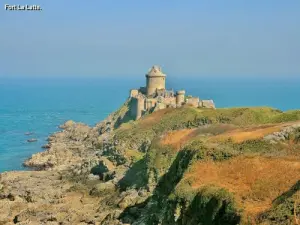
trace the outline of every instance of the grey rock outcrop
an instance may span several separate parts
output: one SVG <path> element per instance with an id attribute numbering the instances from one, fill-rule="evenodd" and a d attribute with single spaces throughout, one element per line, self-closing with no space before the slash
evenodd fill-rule
<path id="1" fill-rule="evenodd" d="M 88 126 L 84 124 L 80 123 L 76 123 L 72 121 L 68 121 L 62 126 L 63 130 L 52 135 L 48 139 L 49 143 L 45 146 L 47 149 L 46 151 L 34 154 L 32 157 L 24 162 L 24 166 L 33 167 L 39 169 L 46 169 L 46 170 L 64 167 L 80 163 L 83 159 L 95 154 L 95 146 L 97 146 L 98 138 L 98 134 L 95 130 Z"/>
<path id="2" fill-rule="evenodd" d="M 264 140 L 268 141 L 272 143 L 276 143 L 282 141 L 288 140 L 291 136 L 291 134 L 295 133 L 296 132 L 300 129 L 300 122 L 299 124 L 295 124 L 287 127 L 281 130 L 282 131 L 275 132 L 271 134 L 265 136 L 264 139 Z"/>

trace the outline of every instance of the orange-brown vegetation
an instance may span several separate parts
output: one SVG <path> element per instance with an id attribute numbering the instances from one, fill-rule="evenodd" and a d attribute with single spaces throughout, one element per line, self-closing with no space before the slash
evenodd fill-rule
<path id="1" fill-rule="evenodd" d="M 161 144 L 166 145 L 171 145 L 176 148 L 175 149 L 179 150 L 182 146 L 188 142 L 190 142 L 193 138 L 197 137 L 210 135 L 214 135 L 225 132 L 229 130 L 231 130 L 235 128 L 235 126 L 227 124 L 219 124 L 217 125 L 209 125 L 209 126 L 190 129 L 184 129 L 173 131 L 167 132 L 163 137 L 161 141 Z"/>
<path id="2" fill-rule="evenodd" d="M 166 145 L 171 145 L 177 150 L 178 150 L 186 143 L 192 138 L 196 136 L 196 129 L 181 129 L 183 130 L 172 131 L 165 134 L 161 141 L 161 144 Z"/>
<path id="3" fill-rule="evenodd" d="M 216 125 L 212 125 L 204 128 L 184 129 L 169 132 L 164 135 L 161 141 L 161 144 L 166 145 L 172 145 L 175 149 L 179 150 L 185 143 L 189 142 L 193 138 L 203 135 L 210 135 L 208 141 L 216 142 L 223 141 L 230 139 L 235 143 L 240 143 L 245 141 L 250 140 L 260 139 L 267 135 L 272 133 L 277 132 L 288 126 L 292 125 L 294 123 L 288 122 L 290 123 L 272 124 L 265 125 L 259 126 L 253 126 L 241 128 L 237 128 L 232 125 L 222 124 Z M 148 118 L 153 119 L 152 116 Z"/>
<path id="4" fill-rule="evenodd" d="M 277 132 L 288 126 L 292 124 L 290 121 L 289 123 L 273 124 L 265 125 L 261 126 L 251 127 L 241 129 L 237 129 L 218 135 L 215 136 L 210 139 L 212 141 L 224 141 L 230 139 L 234 142 L 236 143 L 240 143 L 245 141 L 250 140 L 260 139 L 267 135 L 272 133 Z"/>
<path id="5" fill-rule="evenodd" d="M 287 158 L 279 158 L 253 157 L 245 157 L 240 156 L 227 161 L 219 162 L 209 161 L 203 162 L 196 162 L 192 167 L 190 171 L 185 175 L 184 180 L 188 179 L 191 182 L 192 188 L 199 188 L 205 185 L 216 185 L 224 188 L 234 194 L 237 201 L 245 210 L 245 215 L 254 216 L 262 212 L 270 207 L 274 199 L 286 191 L 300 179 L 300 163 L 299 159 Z"/>

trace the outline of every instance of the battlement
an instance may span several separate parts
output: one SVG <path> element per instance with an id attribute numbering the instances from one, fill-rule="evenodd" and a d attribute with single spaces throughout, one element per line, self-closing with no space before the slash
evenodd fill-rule
<path id="1" fill-rule="evenodd" d="M 175 93 L 178 95 L 185 95 L 186 91 L 185 93 L 185 90 L 179 90 Z"/>
<path id="2" fill-rule="evenodd" d="M 166 74 L 163 73 L 161 67 L 157 66 L 151 67 L 146 75 L 146 87 L 142 87 L 138 89 L 131 89 L 130 92 L 131 103 L 130 107 L 131 116 L 137 120 L 147 112 L 155 111 L 170 107 L 180 107 L 186 104 L 190 105 L 194 107 L 206 108 L 210 108 L 214 109 L 215 107 L 213 100 L 202 100 L 198 97 L 194 97 L 189 95 L 186 97 L 186 90 L 179 90 L 175 92 L 172 90 L 166 90 L 165 85 L 166 79 Z"/>

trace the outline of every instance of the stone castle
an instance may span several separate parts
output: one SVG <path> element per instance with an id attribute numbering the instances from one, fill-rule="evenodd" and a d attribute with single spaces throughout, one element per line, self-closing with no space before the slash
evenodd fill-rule
<path id="1" fill-rule="evenodd" d="M 141 87 L 138 89 L 130 89 L 130 98 L 131 102 L 130 111 L 131 116 L 137 120 L 143 115 L 148 112 L 151 112 L 170 107 L 176 108 L 185 105 L 190 105 L 194 107 L 207 108 L 215 108 L 213 100 L 201 100 L 197 97 L 189 96 L 191 95 L 186 96 L 185 90 L 178 90 L 176 93 L 172 90 L 166 90 L 166 74 L 164 74 L 159 66 L 153 66 L 146 75 L 146 87 Z"/>

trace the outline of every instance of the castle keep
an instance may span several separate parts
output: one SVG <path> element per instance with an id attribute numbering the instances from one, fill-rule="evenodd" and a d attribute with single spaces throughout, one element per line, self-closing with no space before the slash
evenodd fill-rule
<path id="1" fill-rule="evenodd" d="M 200 100 L 199 97 L 186 96 L 185 90 L 178 90 L 176 93 L 172 90 L 166 90 L 166 74 L 164 74 L 159 66 L 153 66 L 146 75 L 146 87 L 141 87 L 138 89 L 134 89 L 130 90 L 130 95 L 131 105 L 130 112 L 131 116 L 137 120 L 144 114 L 147 112 L 151 112 L 170 107 L 177 108 L 175 107 L 180 107 L 186 104 L 196 107 L 215 108 L 213 100 Z"/>

